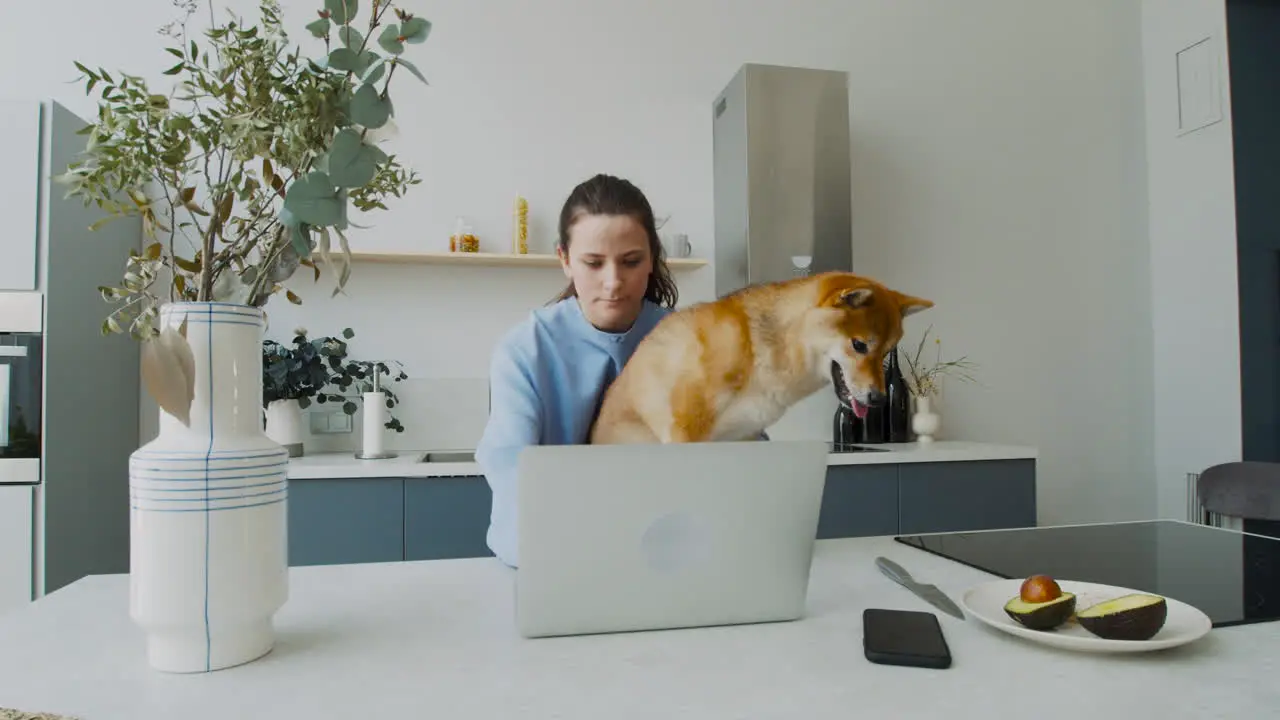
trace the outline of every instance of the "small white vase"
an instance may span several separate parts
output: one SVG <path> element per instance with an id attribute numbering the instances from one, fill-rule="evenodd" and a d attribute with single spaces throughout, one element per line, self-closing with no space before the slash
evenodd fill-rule
<path id="1" fill-rule="evenodd" d="M 148 663 L 156 670 L 171 672 L 207 672 L 246 663 L 267 654 L 274 645 L 273 617 L 288 597 L 286 450 L 265 435 L 262 425 L 261 345 L 266 318 L 260 309 L 243 305 L 212 302 L 178 302 L 161 307 L 160 325 L 177 328 L 185 318 L 195 365 L 195 386 L 188 427 L 161 408 L 158 437 L 130 455 L 131 550 L 130 616 L 145 634 Z"/>
<path id="2" fill-rule="evenodd" d="M 283 399 L 270 402 L 266 410 L 266 424 L 265 433 L 271 439 L 287 449 L 289 457 L 300 457 L 304 453 L 303 416 L 298 399 Z"/>
<path id="3" fill-rule="evenodd" d="M 931 404 L 931 396 L 916 396 L 916 410 L 912 418 L 912 428 L 917 437 L 917 442 L 925 444 L 934 442 L 938 430 L 940 426 L 940 416 L 932 411 Z"/>

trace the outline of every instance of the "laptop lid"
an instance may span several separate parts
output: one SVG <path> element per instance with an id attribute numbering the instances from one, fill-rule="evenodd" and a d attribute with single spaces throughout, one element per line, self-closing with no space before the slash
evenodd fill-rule
<path id="1" fill-rule="evenodd" d="M 517 625 L 525 636 L 573 634 L 789 620 L 802 616 L 827 467 L 828 445 L 820 441 L 754 441 L 680 444 L 531 446 L 518 457 L 518 539 L 521 559 L 516 579 Z"/>

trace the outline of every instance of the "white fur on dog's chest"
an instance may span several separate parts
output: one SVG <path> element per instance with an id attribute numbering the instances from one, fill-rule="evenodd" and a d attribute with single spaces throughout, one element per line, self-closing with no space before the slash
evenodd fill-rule
<path id="1" fill-rule="evenodd" d="M 735 398 L 722 408 L 718 416 L 711 439 L 718 441 L 729 441 L 754 439 L 766 428 L 778 421 L 785 413 L 787 408 L 785 404 L 769 396 L 760 394 L 752 394 Z"/>

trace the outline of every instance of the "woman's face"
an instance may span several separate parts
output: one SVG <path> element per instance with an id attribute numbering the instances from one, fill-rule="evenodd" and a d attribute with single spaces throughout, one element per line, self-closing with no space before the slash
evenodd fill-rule
<path id="1" fill-rule="evenodd" d="M 628 215 L 583 215 L 569 229 L 568 255 L 558 250 L 565 275 L 572 281 L 583 313 L 595 327 L 608 332 L 621 332 L 630 328 L 640 313 L 652 268 L 653 259 L 650 252 L 648 236 L 642 224 Z"/>

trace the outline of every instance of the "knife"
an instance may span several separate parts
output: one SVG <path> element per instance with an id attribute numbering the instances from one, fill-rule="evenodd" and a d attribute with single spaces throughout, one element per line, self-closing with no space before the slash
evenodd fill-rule
<path id="1" fill-rule="evenodd" d="M 914 580 L 906 570 L 894 562 L 884 557 L 877 557 L 875 563 L 886 576 L 908 589 L 918 596 L 937 608 L 959 619 L 964 620 L 965 616 L 958 606 L 945 594 L 934 585 L 920 583 Z"/>

